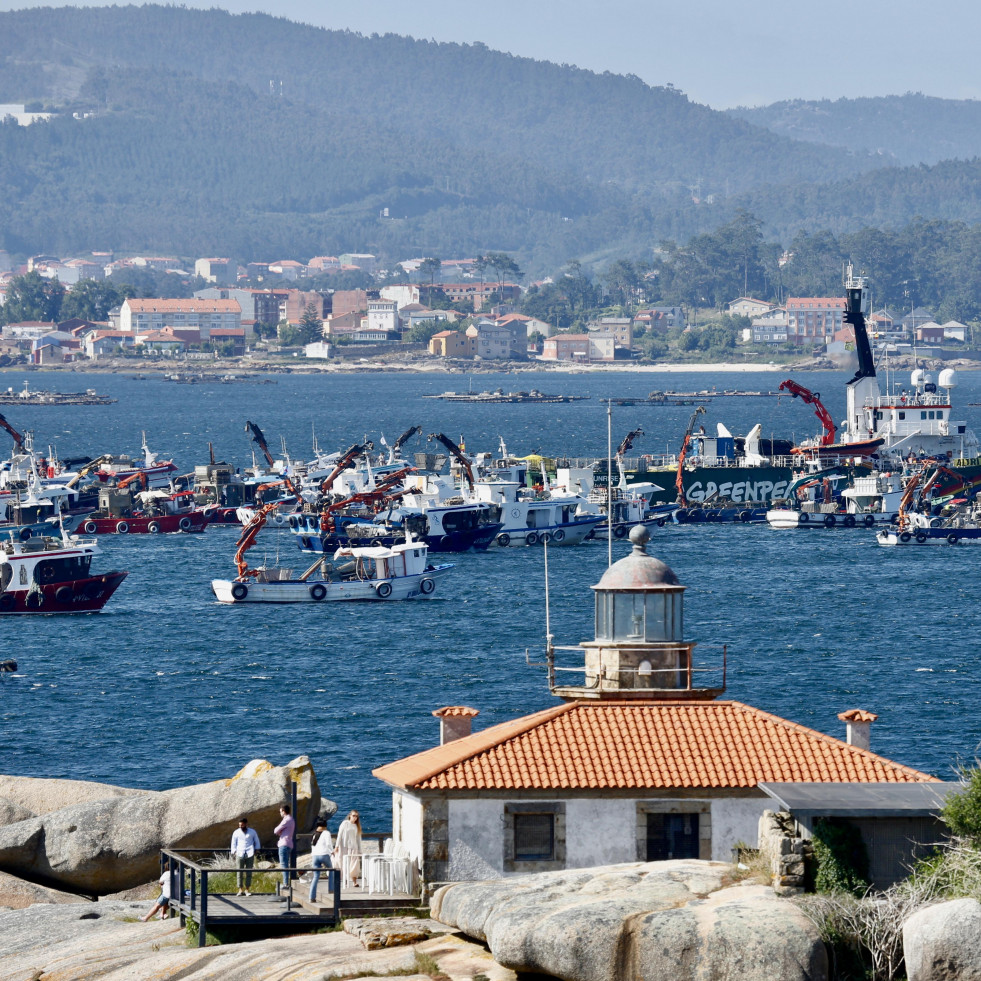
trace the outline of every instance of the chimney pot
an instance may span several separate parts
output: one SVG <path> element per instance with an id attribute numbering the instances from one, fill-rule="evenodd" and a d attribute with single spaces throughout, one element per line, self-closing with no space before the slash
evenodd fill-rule
<path id="1" fill-rule="evenodd" d="M 464 706 L 447 706 L 436 710 L 431 714 L 440 719 L 440 745 L 444 745 L 457 739 L 471 735 L 473 718 L 479 714 L 479 710 Z"/>
<path id="2" fill-rule="evenodd" d="M 874 713 L 858 709 L 852 709 L 838 715 L 839 719 L 846 722 L 846 742 L 862 750 L 870 751 L 870 732 L 871 724 L 879 717 Z"/>

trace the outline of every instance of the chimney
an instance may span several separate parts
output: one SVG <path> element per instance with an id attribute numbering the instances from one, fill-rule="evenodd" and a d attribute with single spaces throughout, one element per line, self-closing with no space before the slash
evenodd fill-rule
<path id="1" fill-rule="evenodd" d="M 440 719 L 440 745 L 444 745 L 457 739 L 471 735 L 473 718 L 479 714 L 479 710 L 463 706 L 447 706 L 434 711 L 433 715 Z"/>
<path id="2" fill-rule="evenodd" d="M 879 717 L 875 714 L 861 709 L 852 709 L 838 715 L 839 719 L 846 722 L 846 743 L 862 750 L 870 750 L 870 725 Z"/>

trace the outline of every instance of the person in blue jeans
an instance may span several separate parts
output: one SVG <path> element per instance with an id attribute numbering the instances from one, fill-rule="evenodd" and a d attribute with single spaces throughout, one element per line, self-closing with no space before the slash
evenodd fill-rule
<path id="1" fill-rule="evenodd" d="M 290 877 L 291 855 L 294 843 L 296 825 L 291 813 L 291 806 L 283 804 L 280 808 L 281 820 L 273 831 L 278 837 L 277 841 L 279 861 L 283 869 L 283 888 L 288 890 L 290 883 Z"/>
<path id="2" fill-rule="evenodd" d="M 316 895 L 322 869 L 328 869 L 332 867 L 331 859 L 332 845 L 331 835 L 327 828 L 327 821 L 321 817 L 316 823 L 316 830 L 311 849 L 313 876 L 310 888 L 309 899 L 312 902 L 316 901 Z"/>

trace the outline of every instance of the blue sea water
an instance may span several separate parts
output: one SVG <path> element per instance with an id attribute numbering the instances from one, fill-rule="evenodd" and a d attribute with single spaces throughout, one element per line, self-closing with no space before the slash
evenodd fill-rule
<path id="1" fill-rule="evenodd" d="M 540 661 L 545 631 L 543 552 L 532 547 L 450 557 L 458 565 L 429 602 L 228 608 L 214 602 L 209 580 L 232 575 L 235 529 L 218 527 L 192 536 L 104 536 L 98 569 L 127 568 L 129 576 L 101 615 L 3 619 L 3 654 L 20 662 L 17 676 L 0 678 L 0 773 L 75 778 L 160 789 L 229 776 L 256 756 L 281 764 L 302 753 L 311 756 L 323 793 L 344 809 L 360 807 L 370 831 L 390 828 L 390 792 L 370 774 L 375 767 L 437 743 L 439 706 L 465 704 L 479 709 L 478 729 L 553 705 L 542 670 L 526 665 L 526 648 Z M 875 751 L 946 778 L 957 763 L 973 761 L 981 741 L 979 643 L 981 639 L 981 548 L 881 549 L 865 530 L 775 532 L 764 526 L 688 525 L 659 529 L 649 549 L 672 566 L 686 587 L 686 638 L 729 648 L 728 696 L 841 738 L 845 731 L 836 714 L 857 706 L 880 714 L 871 734 Z M 32 374 L 31 388 L 96 389 L 120 400 L 105 407 L 2 407 L 15 428 L 34 430 L 39 447 L 55 443 L 60 455 L 137 452 L 144 429 L 152 448 L 189 470 L 207 460 L 209 440 L 218 458 L 243 466 L 252 462 L 245 419 L 259 423 L 275 453 L 284 437 L 293 456 L 308 457 L 314 430 L 322 449 L 339 449 L 364 436 L 393 438 L 411 425 L 465 439 L 468 451 L 495 450 L 502 435 L 512 452 L 605 456 L 607 420 L 601 398 L 666 388 L 775 390 L 784 374 L 620 374 L 474 376 L 473 388 L 530 389 L 592 396 L 589 401 L 564 405 L 463 405 L 424 400 L 421 395 L 468 388 L 467 376 L 379 374 L 276 376 L 276 385 L 177 385 L 157 377 Z M 552 627 L 559 645 L 592 637 L 592 590 L 607 565 L 605 542 L 549 551 Z M 789 398 L 731 398 L 710 405 L 705 421 L 743 433 L 759 420 L 767 434 L 802 437 L 820 428 L 809 407 Z M 614 409 L 614 443 L 638 424 L 646 430 L 635 452 L 676 449 L 691 407 L 643 406 Z M 835 419 L 843 417 L 845 373 L 796 374 L 797 381 L 821 392 Z M 955 401 L 975 432 L 981 427 L 981 374 L 961 373 Z M 303 564 L 288 533 L 265 531 L 256 552 Z M 20 388 L 21 376 L 7 373 L 7 384 Z M 630 547 L 615 543 L 614 560 Z"/>

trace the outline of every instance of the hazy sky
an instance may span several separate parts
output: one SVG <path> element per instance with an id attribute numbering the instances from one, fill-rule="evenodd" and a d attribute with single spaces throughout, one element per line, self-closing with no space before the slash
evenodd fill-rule
<path id="1" fill-rule="evenodd" d="M 832 98 L 895 94 L 913 91 L 949 98 L 981 98 L 981 61 L 977 54 L 981 7 L 978 0 L 756 0 L 491 0 L 482 4 L 457 0 L 277 0 L 181 0 L 186 7 L 219 7 L 235 12 L 259 10 L 305 23 L 368 33 L 394 33 L 441 41 L 483 42 L 491 48 L 595 70 L 637 75 L 652 85 L 671 83 L 695 100 L 717 108 L 763 104 L 789 98 Z M 54 0 L 36 3 L 0 1 L 0 10 L 63 5 Z M 79 0 L 78 6 L 98 5 L 111 0 Z"/>

